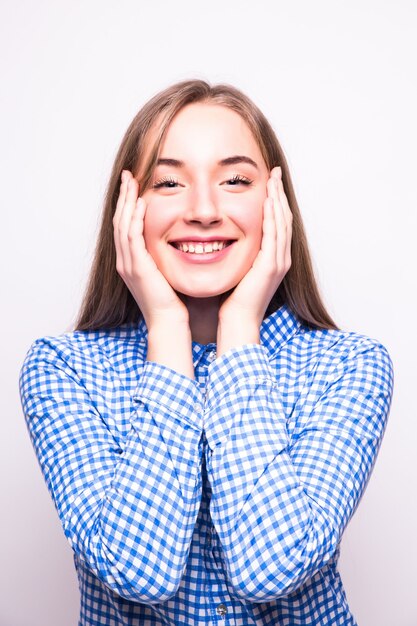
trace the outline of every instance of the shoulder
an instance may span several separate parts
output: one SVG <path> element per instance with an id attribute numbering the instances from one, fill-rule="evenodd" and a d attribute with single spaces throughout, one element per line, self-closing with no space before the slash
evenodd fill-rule
<path id="1" fill-rule="evenodd" d="M 301 326 L 277 356 L 276 365 L 276 375 L 283 392 L 284 402 L 290 419 L 289 426 L 292 436 L 298 436 L 307 428 L 329 426 L 333 428 L 351 429 L 354 433 L 365 432 L 373 439 L 380 436 L 385 429 L 393 392 L 393 367 L 391 359 L 385 347 L 380 341 L 358 333 L 341 330 L 314 330 Z M 282 383 L 282 370 L 286 383 Z"/>
<path id="2" fill-rule="evenodd" d="M 336 329 L 336 330 L 331 329 L 327 330 L 323 329 L 310 329 L 304 326 L 300 326 L 299 332 L 294 336 L 294 341 L 307 350 L 309 349 L 318 353 L 323 357 L 336 358 L 340 360 L 348 358 L 354 354 L 361 354 L 366 353 L 373 354 L 375 358 L 382 357 L 390 360 L 388 352 L 384 345 L 376 339 L 355 332 Z"/>
<path id="3" fill-rule="evenodd" d="M 25 376 L 30 370 L 46 367 L 56 367 L 60 369 L 70 369 L 75 372 L 87 367 L 102 369 L 106 367 L 106 363 L 110 362 L 115 363 L 128 359 L 145 348 L 145 340 L 137 325 L 130 324 L 107 330 L 73 331 L 57 336 L 47 336 L 38 339 L 30 346 L 22 367 L 21 376 Z"/>
<path id="4" fill-rule="evenodd" d="M 360 384 L 372 387 L 385 387 L 387 394 L 391 395 L 393 383 L 393 364 L 387 349 L 379 340 L 354 332 L 339 330 L 312 330 L 302 326 L 294 338 L 294 345 L 312 357 L 310 362 L 314 371 L 314 376 L 330 383 L 344 379 L 349 381 L 351 385 Z"/>
<path id="5" fill-rule="evenodd" d="M 287 381 L 288 385 L 299 389 L 313 384 L 320 391 L 344 377 L 346 379 L 350 376 L 363 377 L 386 386 L 388 394 L 392 386 L 393 368 L 390 357 L 384 345 L 380 341 L 355 332 L 337 329 L 313 329 L 304 324 L 286 304 L 265 319 L 261 332 L 262 341 L 269 353 L 269 359 L 279 381 Z"/>
<path id="6" fill-rule="evenodd" d="M 283 358 L 296 362 L 298 366 L 319 361 L 323 363 L 330 362 L 342 362 L 366 354 L 368 358 L 383 362 L 390 368 L 392 367 L 391 360 L 385 347 L 377 340 L 355 332 L 337 329 L 314 329 L 304 324 L 287 305 L 284 305 L 265 319 L 261 329 L 261 338 L 267 349 L 272 360 Z"/>

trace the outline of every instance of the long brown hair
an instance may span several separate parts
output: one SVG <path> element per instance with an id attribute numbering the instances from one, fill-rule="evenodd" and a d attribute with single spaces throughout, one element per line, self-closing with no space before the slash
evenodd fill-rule
<path id="1" fill-rule="evenodd" d="M 291 249 L 292 262 L 291 267 L 274 295 L 266 312 L 268 316 L 285 302 L 303 323 L 312 328 L 336 328 L 321 299 L 315 279 L 303 225 L 284 153 L 270 124 L 255 104 L 242 92 L 227 84 L 211 85 L 201 80 L 188 80 L 172 85 L 149 100 L 137 114 L 127 130 L 119 148 L 112 170 L 106 194 L 101 225 L 93 263 L 86 291 L 76 325 L 77 330 L 91 330 L 117 327 L 125 323 L 136 322 L 143 317 L 136 302 L 122 279 L 116 271 L 116 254 L 113 236 L 113 218 L 119 193 L 121 174 L 124 169 L 137 173 L 141 169 L 140 187 L 142 193 L 148 188 L 162 142 L 169 126 L 175 115 L 188 104 L 199 102 L 213 103 L 232 109 L 242 117 L 251 130 L 260 148 L 262 155 L 269 170 L 276 166 L 281 166 L 283 184 L 293 216 L 293 231 Z M 153 144 L 150 150 L 148 145 L 151 128 L 153 133 Z M 142 163 L 145 152 L 149 152 L 145 163 Z"/>

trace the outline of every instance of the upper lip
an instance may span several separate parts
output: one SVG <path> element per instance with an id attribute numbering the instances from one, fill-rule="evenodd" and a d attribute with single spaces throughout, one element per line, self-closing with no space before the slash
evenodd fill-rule
<path id="1" fill-rule="evenodd" d="M 231 237 L 217 236 L 210 236 L 208 237 L 198 236 L 189 235 L 184 237 L 172 239 L 169 240 L 169 243 L 193 242 L 198 242 L 205 243 L 203 242 L 222 241 L 230 241 L 235 240 Z"/>

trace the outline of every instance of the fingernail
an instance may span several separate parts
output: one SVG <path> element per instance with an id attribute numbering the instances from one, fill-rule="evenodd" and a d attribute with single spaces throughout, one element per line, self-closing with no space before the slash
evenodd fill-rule
<path id="1" fill-rule="evenodd" d="M 281 179 L 282 175 L 282 171 L 280 166 L 274 169 L 274 175 L 277 179 Z"/>
<path id="2" fill-rule="evenodd" d="M 125 182 L 126 180 L 127 171 L 125 170 L 123 170 L 121 174 L 121 178 L 122 182 Z"/>

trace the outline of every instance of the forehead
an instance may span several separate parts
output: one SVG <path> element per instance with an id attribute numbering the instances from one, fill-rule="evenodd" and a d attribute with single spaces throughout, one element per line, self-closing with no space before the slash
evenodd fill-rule
<path id="1" fill-rule="evenodd" d="M 235 154 L 244 154 L 258 161 L 262 159 L 260 149 L 248 125 L 238 113 L 222 105 L 202 103 L 197 103 L 185 106 L 174 118 L 168 128 L 160 150 L 160 157 L 168 157 L 197 160 L 197 161 L 209 158 L 222 158 Z"/>

